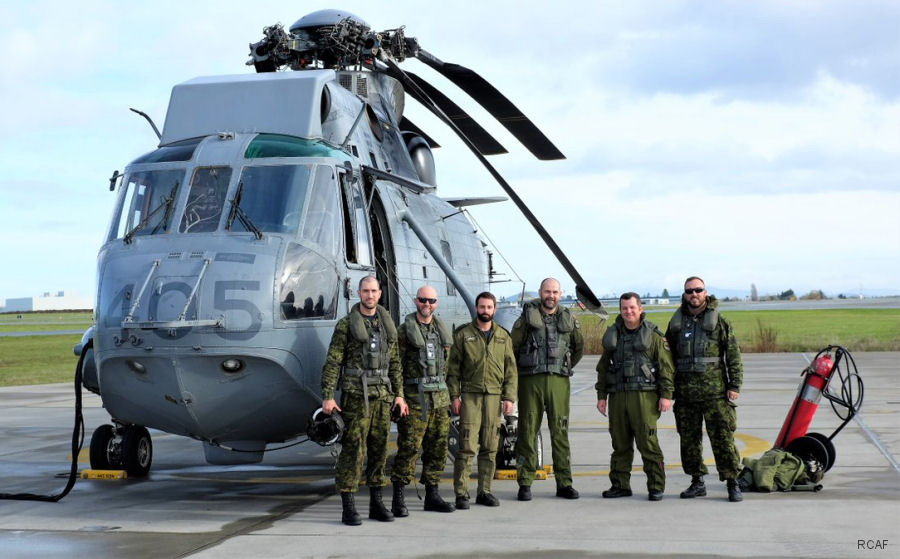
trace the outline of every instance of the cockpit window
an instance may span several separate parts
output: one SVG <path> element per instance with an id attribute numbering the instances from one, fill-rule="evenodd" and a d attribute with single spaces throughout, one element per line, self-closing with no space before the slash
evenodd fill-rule
<path id="1" fill-rule="evenodd" d="M 217 229 L 222 212 L 226 193 L 232 173 L 232 168 L 225 166 L 219 167 L 201 167 L 196 169 L 193 176 L 187 202 L 182 219 L 180 228 L 180 232 L 209 232 Z"/>
<path id="2" fill-rule="evenodd" d="M 310 167 L 305 165 L 282 165 L 280 166 L 263 166 L 247 167 L 243 170 L 239 186 L 239 207 L 260 231 L 280 233 L 295 233 L 299 227 L 310 178 Z M 232 221 L 231 231 L 243 231 L 248 229 L 240 219 Z"/>
<path id="3" fill-rule="evenodd" d="M 131 172 L 124 182 L 122 201 L 119 212 L 114 218 L 110 230 L 110 239 L 166 233 L 168 231 L 182 181 L 185 173 L 182 169 Z"/>
<path id="4" fill-rule="evenodd" d="M 183 161 L 189 161 L 193 156 L 195 149 L 203 138 L 202 137 L 192 139 L 184 140 L 161 147 L 153 151 L 143 155 L 132 162 L 132 164 Z"/>
<path id="5" fill-rule="evenodd" d="M 320 141 L 306 139 L 283 135 L 269 134 L 258 134 L 249 144 L 245 152 L 245 158 L 249 159 L 260 158 L 285 157 L 336 157 L 349 160 L 348 156 L 343 152 Z"/>
<path id="6" fill-rule="evenodd" d="M 342 223 L 336 173 L 335 169 L 326 165 L 319 165 L 316 169 L 315 178 L 306 211 L 301 232 L 301 237 L 320 247 L 324 254 L 337 256 L 342 250 L 341 239 Z"/>

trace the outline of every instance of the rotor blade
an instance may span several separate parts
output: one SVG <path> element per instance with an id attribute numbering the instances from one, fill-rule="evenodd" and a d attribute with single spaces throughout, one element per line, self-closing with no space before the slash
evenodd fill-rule
<path id="1" fill-rule="evenodd" d="M 428 143 L 431 148 L 435 149 L 441 147 L 437 142 L 410 120 L 406 116 L 402 116 L 399 125 L 400 130 L 404 132 L 411 132 L 423 138 Z"/>
<path id="2" fill-rule="evenodd" d="M 605 316 L 606 312 L 599 301 L 575 267 L 536 217 L 512 188 L 465 134 L 456 123 L 437 106 L 425 105 L 455 132 L 498 183 L 523 214 L 575 283 L 576 296 L 590 309 Z M 428 100 L 426 96 L 412 79 L 391 60 L 387 58 L 385 62 L 395 78 L 401 81 L 405 89 Z"/>
<path id="3" fill-rule="evenodd" d="M 457 64 L 443 62 L 421 48 L 415 53 L 417 58 L 446 77 L 468 94 L 480 104 L 491 114 L 537 158 L 543 160 L 566 159 L 561 152 L 511 101 L 492 85 L 474 71 Z"/>
<path id="4" fill-rule="evenodd" d="M 460 107 L 429 83 L 417 75 L 410 72 L 405 72 L 416 84 L 422 92 L 454 122 L 472 140 L 481 154 L 492 155 L 508 153 L 506 149 L 470 116 Z M 420 98 L 418 90 L 408 92 L 413 97 L 428 108 L 429 103 Z"/>

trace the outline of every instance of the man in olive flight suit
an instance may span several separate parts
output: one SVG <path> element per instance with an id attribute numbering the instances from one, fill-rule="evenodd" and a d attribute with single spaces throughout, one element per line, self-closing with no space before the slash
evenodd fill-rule
<path id="1" fill-rule="evenodd" d="M 601 494 L 605 498 L 631 497 L 630 479 L 635 445 L 641 455 L 646 477 L 649 501 L 662 501 L 665 485 L 664 457 L 657 438 L 657 423 L 661 413 L 671 410 L 673 390 L 673 362 L 665 338 L 654 324 L 646 320 L 639 295 L 633 292 L 621 294 L 619 301 L 620 314 L 605 333 L 602 340 L 603 354 L 597 366 L 597 409 L 605 416 L 609 413 L 609 429 L 613 447 L 610 469 L 611 488 Z"/>
<path id="2" fill-rule="evenodd" d="M 450 400 L 445 379 L 446 357 L 453 342 L 451 332 L 435 313 L 438 305 L 437 291 L 428 285 L 419 288 L 414 301 L 416 312 L 407 315 L 397 331 L 403 373 L 405 397 L 411 412 L 398 420 L 398 450 L 392 467 L 393 497 L 391 510 L 396 517 L 408 517 L 404 493 L 405 486 L 409 484 L 415 471 L 416 460 L 421 449 L 423 467 L 420 480 L 425 486 L 424 511 L 454 512 L 454 505 L 443 500 L 438 491 L 447 456 L 450 418 L 449 413 Z"/>
<path id="3" fill-rule="evenodd" d="M 736 480 L 742 469 L 740 458 L 734 442 L 737 418 L 736 407 L 743 376 L 743 370 L 740 351 L 730 324 L 717 310 L 716 298 L 707 294 L 704 280 L 693 275 L 685 281 L 681 307 L 675 312 L 668 325 L 666 336 L 673 353 L 676 368 L 674 413 L 681 442 L 681 458 L 684 472 L 692 476 L 691 486 L 679 496 L 686 498 L 706 496 L 706 488 L 702 477 L 709 472 L 702 457 L 702 429 L 705 421 L 720 480 L 726 481 L 729 502 L 742 502 L 742 494 Z"/>
<path id="4" fill-rule="evenodd" d="M 491 482 L 496 468 L 495 457 L 499 443 L 499 428 L 501 412 L 506 415 L 512 413 L 517 387 L 516 364 L 509 333 L 493 321 L 497 299 L 490 292 L 482 292 L 476 298 L 476 320 L 459 328 L 455 333 L 447 365 L 447 383 L 451 400 L 451 411 L 460 416 L 459 450 L 454 463 L 454 489 L 456 497 L 456 510 L 469 509 L 468 486 L 471 460 L 477 453 L 478 475 L 478 489 L 476 503 L 488 506 L 499 506 L 499 501 L 491 492 Z"/>
<path id="5" fill-rule="evenodd" d="M 537 466 L 536 439 L 545 411 L 551 436 L 553 466 L 557 487 L 556 496 L 576 500 L 580 494 L 573 488 L 568 428 L 570 405 L 570 376 L 583 354 L 584 342 L 579 323 L 569 309 L 560 307 L 561 287 L 557 279 L 545 278 L 540 285 L 539 298 L 524 304 L 522 315 L 515 323 L 511 332 L 512 342 L 516 357 L 518 374 L 518 426 L 516 442 L 518 493 L 518 501 L 531 501 L 531 488 Z"/>
<path id="6" fill-rule="evenodd" d="M 367 457 L 366 482 L 370 489 L 369 518 L 381 521 L 393 521 L 394 517 L 383 504 L 382 487 L 386 485 L 385 466 L 390 428 L 390 412 L 392 405 L 399 406 L 401 416 L 408 414 L 408 407 L 402 395 L 402 376 L 397 341 L 397 331 L 388 311 L 378 304 L 381 294 L 380 282 L 373 276 L 366 276 L 360 281 L 358 293 L 361 302 L 353 306 L 349 314 L 338 321 L 333 334 L 322 373 L 323 412 L 328 416 L 335 410 L 341 412 L 346 426 L 336 470 L 336 485 L 342 499 L 342 523 L 349 525 L 361 525 L 361 519 L 355 508 L 354 494 L 358 489 L 364 453 Z M 340 377 L 341 406 L 335 400 L 335 392 Z"/>

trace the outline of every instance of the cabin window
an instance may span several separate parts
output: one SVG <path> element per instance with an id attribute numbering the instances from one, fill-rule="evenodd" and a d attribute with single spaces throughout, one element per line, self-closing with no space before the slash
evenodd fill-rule
<path id="1" fill-rule="evenodd" d="M 346 154 L 318 140 L 313 140 L 284 135 L 270 134 L 259 134 L 249 143 L 245 153 L 245 158 L 249 159 L 260 158 L 287 157 L 337 157 L 348 160 Z"/>
<path id="2" fill-rule="evenodd" d="M 336 257 L 341 253 L 341 220 L 336 173 L 335 168 L 325 165 L 319 165 L 316 169 L 315 176 L 303 220 L 301 234 L 302 238 L 318 246 L 324 254 Z"/>
<path id="3" fill-rule="evenodd" d="M 161 147 L 138 158 L 131 163 L 133 164 L 152 163 L 182 161 L 188 161 L 192 159 L 195 150 L 203 138 L 199 137 L 169 144 Z"/>
<path id="4" fill-rule="evenodd" d="M 122 238 L 130 233 L 135 236 L 158 234 L 167 232 L 171 224 L 171 219 L 179 192 L 179 188 L 185 173 L 184 169 L 170 169 L 166 170 L 141 171 L 130 173 L 123 184 L 121 204 L 111 224 L 109 239 Z"/>
<path id="5" fill-rule="evenodd" d="M 281 319 L 286 320 L 331 319 L 335 318 L 340 282 L 335 268 L 322 256 L 315 251 L 296 243 L 291 243 L 286 250 L 283 270 L 279 277 L 283 278 L 279 292 Z"/>
<path id="6" fill-rule="evenodd" d="M 218 227 L 224 204 L 226 195 L 232 172 L 232 168 L 225 166 L 218 167 L 202 167 L 195 170 L 191 184 L 187 202 L 181 222 L 180 231 L 193 233 L 215 231 Z"/>
<path id="7" fill-rule="evenodd" d="M 451 248 L 449 242 L 441 239 L 441 247 L 443 256 L 451 268 L 453 268 L 453 260 Z M 448 276 L 446 279 L 446 294 L 451 296 L 456 294 L 456 290 Z"/>
<path id="8" fill-rule="evenodd" d="M 284 233 L 296 233 L 299 227 L 310 180 L 311 167 L 306 165 L 280 165 L 244 167 L 235 197 L 241 195 L 237 205 L 251 223 L 263 232 Z M 232 231 L 248 231 L 248 227 L 235 216 L 229 215 L 228 221 Z"/>

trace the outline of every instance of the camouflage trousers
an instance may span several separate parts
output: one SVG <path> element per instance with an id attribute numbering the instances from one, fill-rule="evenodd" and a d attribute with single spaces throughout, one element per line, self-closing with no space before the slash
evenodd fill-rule
<path id="1" fill-rule="evenodd" d="M 366 457 L 365 482 L 370 487 L 381 487 L 387 484 L 385 473 L 385 467 L 388 451 L 388 441 L 390 430 L 390 408 L 392 401 L 390 396 L 374 396 L 370 393 L 367 412 L 362 393 L 350 393 L 344 392 L 341 399 L 341 414 L 344 420 L 346 429 L 341 442 L 342 447 L 337 461 L 335 481 L 338 492 L 357 492 L 362 472 L 363 458 Z"/>
<path id="2" fill-rule="evenodd" d="M 659 397 L 655 391 L 625 391 L 608 394 L 608 407 L 609 427 L 613 451 L 611 455 L 609 477 L 612 485 L 624 489 L 630 489 L 630 481 L 635 445 L 643 460 L 643 470 L 646 474 L 648 491 L 665 491 L 665 481 L 664 458 L 657 436 L 657 423 L 660 416 L 658 405 Z"/>
<path id="3" fill-rule="evenodd" d="M 477 454 L 478 478 L 478 493 L 490 493 L 492 480 L 496 469 L 495 459 L 499 443 L 499 432 L 501 416 L 501 395 L 463 392 L 461 397 L 459 450 L 454 462 L 454 491 L 456 496 L 468 496 L 468 488 L 471 460 Z"/>
<path id="4" fill-rule="evenodd" d="M 439 484 L 447 460 L 450 417 L 448 406 L 441 406 L 428 410 L 427 419 L 423 421 L 421 404 L 415 404 L 413 400 L 409 400 L 409 415 L 403 417 L 397 422 L 398 434 L 398 450 L 394 460 L 391 475 L 391 482 L 406 485 L 410 483 L 415 472 L 416 460 L 421 449 L 422 471 L 420 482 L 426 485 L 435 485 Z"/>
<path id="5" fill-rule="evenodd" d="M 699 402 L 684 402 L 676 399 L 673 409 L 680 438 L 681 459 L 684 473 L 693 476 L 701 476 L 709 473 L 703 459 L 703 424 L 705 423 L 720 480 L 736 479 L 742 468 L 740 457 L 735 445 L 734 436 L 737 420 L 735 407 L 723 398 Z"/>
<path id="6" fill-rule="evenodd" d="M 517 477 L 520 486 L 530 486 L 534 480 L 537 463 L 536 441 L 545 410 L 551 439 L 553 469 L 558 487 L 572 486 L 572 477 L 568 431 L 570 400 L 570 381 L 568 377 L 547 373 L 529 375 L 520 375 L 518 387 L 518 429 L 516 441 Z"/>

